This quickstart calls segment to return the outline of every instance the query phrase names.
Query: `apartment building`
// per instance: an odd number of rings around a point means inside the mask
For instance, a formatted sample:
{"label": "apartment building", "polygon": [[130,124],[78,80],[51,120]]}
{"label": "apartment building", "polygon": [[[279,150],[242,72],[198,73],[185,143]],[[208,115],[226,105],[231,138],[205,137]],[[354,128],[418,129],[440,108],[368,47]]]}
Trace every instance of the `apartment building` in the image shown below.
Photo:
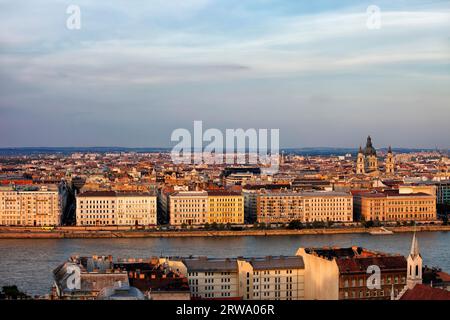
{"label": "apartment building", "polygon": [[307,222],[320,221],[349,222],[353,222],[353,198],[351,194],[343,192],[333,192],[306,192],[302,193],[304,201],[304,221]]}
{"label": "apartment building", "polygon": [[[360,247],[338,248],[328,248],[299,248],[297,255],[303,258],[306,266],[305,279],[305,299],[333,300],[344,300],[348,299],[357,300],[389,300],[392,295],[397,296],[402,290],[407,282],[407,261],[403,255],[392,255],[380,252],[371,251]],[[376,282],[372,277],[376,267],[380,272]]]}
{"label": "apartment building", "polygon": [[246,223],[254,223],[257,219],[257,199],[259,194],[267,192],[273,192],[271,193],[282,192],[287,192],[291,188],[291,184],[281,183],[274,183],[270,184],[247,185],[243,186],[242,193],[244,197],[244,214],[245,218],[244,219]]}
{"label": "apartment building", "polygon": [[42,186],[40,187],[31,186],[20,189],[7,188],[0,190],[0,225],[31,226],[56,226],[61,224],[61,203],[57,186]]}
{"label": "apartment building", "polygon": [[232,299],[255,300],[296,300],[304,298],[304,265],[302,257],[296,256],[267,256],[269,257],[247,258],[237,258],[221,259],[202,257],[197,258],[183,259],[182,261],[185,266],[191,291],[191,296],[195,299]]}
{"label": "apartment building", "polygon": [[170,224],[175,226],[188,225],[203,225],[208,222],[208,193],[205,191],[180,191],[171,194],[169,197]]}
{"label": "apartment building", "polygon": [[436,193],[437,199],[437,203],[440,204],[450,204],[450,180],[444,180],[436,183],[437,192]]}
{"label": "apartment building", "polygon": [[157,207],[156,196],[149,193],[104,191],[88,191],[78,195],[76,199],[76,222],[78,226],[111,225],[157,225]]}
{"label": "apartment building", "polygon": [[257,204],[257,220],[260,224],[263,222],[267,224],[272,223],[288,223],[289,221],[296,220],[304,221],[304,200],[300,193],[262,193],[257,196],[256,202]]}
{"label": "apartment building", "polygon": [[209,191],[184,191],[172,192],[168,197],[170,224],[175,226],[188,225],[203,225],[207,223],[228,224],[240,224],[244,223],[244,199],[242,195],[238,193],[221,190],[213,190]]}
{"label": "apartment building", "polygon": [[305,296],[304,292],[305,278],[305,267],[302,256],[268,256],[266,257],[244,259],[238,259],[239,281],[240,296],[245,300],[302,300]]}
{"label": "apartment building", "polygon": [[185,265],[189,284],[191,291],[191,297],[194,299],[221,299],[225,298],[229,299],[233,298],[237,299],[240,297],[239,286],[239,278],[237,260],[232,258],[227,259],[200,257],[199,258],[183,259],[183,264]]}
{"label": "apartment building", "polygon": [[368,192],[358,193],[354,195],[355,211],[355,215],[360,219],[367,221],[432,221],[437,218],[436,207],[436,196],[429,194],[420,192],[416,193],[401,193],[397,190],[389,190],[382,192]]}
{"label": "apartment building", "polygon": [[325,221],[348,222],[353,221],[353,201],[352,197],[349,193],[339,192],[321,192],[307,192],[273,193],[259,194],[257,197],[257,221],[267,223],[287,223],[293,220],[298,220],[304,222]]}
{"label": "apartment building", "polygon": [[239,193],[217,190],[219,191],[208,191],[208,206],[209,210],[208,215],[208,221],[211,225],[211,223],[223,224],[231,223],[229,224],[244,224],[244,197]]}

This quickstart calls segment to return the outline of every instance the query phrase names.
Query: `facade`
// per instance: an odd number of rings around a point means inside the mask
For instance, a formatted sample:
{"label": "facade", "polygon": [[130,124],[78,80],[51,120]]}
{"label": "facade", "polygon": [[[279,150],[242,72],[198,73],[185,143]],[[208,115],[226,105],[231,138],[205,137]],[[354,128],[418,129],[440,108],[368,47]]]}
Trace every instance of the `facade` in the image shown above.
{"label": "facade", "polygon": [[287,223],[293,220],[298,220],[302,222],[326,221],[341,222],[353,222],[353,198],[349,193],[339,192],[304,192],[292,193],[271,193],[259,194],[257,198],[257,221],[267,223]]}
{"label": "facade", "polygon": [[8,188],[5,190],[0,190],[0,225],[35,226],[57,226],[61,224],[61,203],[59,193],[56,186],[33,188],[16,189]]}
{"label": "facade", "polygon": [[206,191],[180,191],[174,193],[169,196],[170,224],[175,226],[188,225],[203,225],[208,222],[208,195]]}
{"label": "facade", "polygon": [[214,299],[233,298],[237,299],[240,297],[239,290],[239,286],[238,267],[236,259],[216,259],[204,257],[198,257],[200,258],[186,259],[182,261],[185,265],[191,293],[192,299]]}
{"label": "facade", "polygon": [[450,180],[445,180],[437,183],[436,184],[437,191],[436,193],[437,199],[437,203],[440,204],[450,204]]}
{"label": "facade", "polygon": [[394,158],[391,147],[390,145],[385,160],[385,171],[386,175],[394,175],[395,171],[395,165]]}
{"label": "facade", "polygon": [[157,225],[157,207],[156,196],[149,193],[102,191],[89,191],[79,194],[76,198],[76,224],[79,226],[94,226],[117,225]]}
{"label": "facade", "polygon": [[356,194],[354,198],[355,216],[366,221],[433,221],[437,219],[436,206],[436,198],[432,195],[424,193],[401,193],[398,191],[386,191],[382,192],[369,192]]}
{"label": "facade", "polygon": [[231,299],[254,300],[295,300],[304,299],[304,270],[305,268],[302,257],[294,256],[286,257],[284,256],[270,257],[252,258],[214,259],[203,257],[183,260],[188,276],[191,289],[191,294],[194,299]]}
{"label": "facade", "polygon": [[[356,174],[379,175],[379,166],[377,152],[372,143],[372,139],[368,135],[365,148],[363,150],[360,146],[357,156],[356,161]],[[394,175],[395,171],[395,163],[392,148],[389,146],[385,161],[385,175],[390,176]]]}
{"label": "facade", "polygon": [[304,290],[305,284],[305,265],[302,257],[296,256],[279,256],[275,257],[269,256],[268,257],[244,259],[238,259],[239,279],[239,284],[240,296],[245,300],[301,300],[305,299],[305,294]]}
{"label": "facade", "polygon": [[235,224],[244,224],[244,197],[240,193],[236,193],[224,191],[208,191],[208,205],[209,209],[208,216],[208,223],[228,224],[226,223]]}
{"label": "facade", "polygon": [[168,198],[170,220],[170,224],[176,226],[187,225],[185,226],[202,225],[207,223],[228,224],[244,224],[244,197],[239,193],[232,192],[221,190],[213,190],[211,191],[180,191],[171,193]]}
{"label": "facade", "polygon": [[257,220],[260,224],[263,222],[267,224],[272,223],[287,223],[293,220],[305,221],[304,214],[305,214],[304,205],[304,199],[300,193],[262,193],[258,195],[256,200],[257,204]]}
{"label": "facade", "polygon": [[[306,267],[305,280],[305,299],[333,300],[389,300],[392,293],[399,294],[406,284],[406,277],[407,263],[405,258],[400,255],[390,255],[379,252],[370,251],[360,247],[353,247],[349,248],[300,248],[296,254],[302,256],[305,262]],[[379,286],[374,283],[371,278],[373,271],[373,266],[378,266],[380,271]]]}

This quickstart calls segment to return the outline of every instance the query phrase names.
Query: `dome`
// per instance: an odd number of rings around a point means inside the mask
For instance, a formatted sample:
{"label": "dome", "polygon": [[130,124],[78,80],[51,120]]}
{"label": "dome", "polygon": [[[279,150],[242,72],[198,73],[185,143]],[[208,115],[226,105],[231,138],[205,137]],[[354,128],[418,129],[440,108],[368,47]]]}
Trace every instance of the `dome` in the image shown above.
{"label": "dome", "polygon": [[376,156],[376,149],[373,147],[371,138],[372,137],[368,136],[365,149],[364,148],[364,152],[365,156]]}

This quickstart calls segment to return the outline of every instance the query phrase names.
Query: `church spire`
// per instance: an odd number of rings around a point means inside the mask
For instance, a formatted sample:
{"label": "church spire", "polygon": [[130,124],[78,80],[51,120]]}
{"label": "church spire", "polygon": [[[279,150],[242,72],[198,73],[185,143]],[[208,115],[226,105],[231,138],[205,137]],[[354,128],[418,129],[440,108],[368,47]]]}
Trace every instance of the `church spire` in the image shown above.
{"label": "church spire", "polygon": [[413,255],[411,256],[415,257],[420,255],[419,250],[418,241],[416,236],[416,232],[414,230],[414,234],[413,236],[411,248],[410,255]]}
{"label": "church spire", "polygon": [[414,232],[411,247],[410,253],[407,259],[407,285],[410,290],[417,284],[422,284],[422,258],[419,251],[418,241],[417,239],[416,232]]}

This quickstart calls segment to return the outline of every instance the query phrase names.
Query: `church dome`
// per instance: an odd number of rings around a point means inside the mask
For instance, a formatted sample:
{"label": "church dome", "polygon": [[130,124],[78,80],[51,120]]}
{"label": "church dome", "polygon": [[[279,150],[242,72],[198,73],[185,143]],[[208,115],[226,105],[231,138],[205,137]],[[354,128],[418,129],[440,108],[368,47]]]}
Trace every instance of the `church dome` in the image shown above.
{"label": "church dome", "polygon": [[372,137],[368,136],[365,149],[364,150],[364,155],[367,156],[376,156],[376,150],[373,146],[372,143],[371,138]]}

